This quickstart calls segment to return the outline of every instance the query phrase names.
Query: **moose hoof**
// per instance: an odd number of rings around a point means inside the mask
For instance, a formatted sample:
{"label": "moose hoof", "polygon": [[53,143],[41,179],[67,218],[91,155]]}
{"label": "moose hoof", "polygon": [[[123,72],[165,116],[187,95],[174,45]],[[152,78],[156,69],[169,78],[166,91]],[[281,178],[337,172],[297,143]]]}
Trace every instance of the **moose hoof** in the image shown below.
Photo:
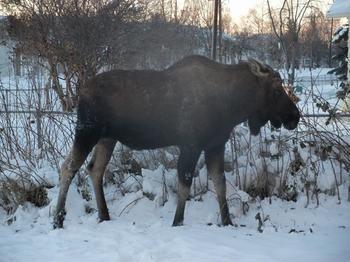
{"label": "moose hoof", "polygon": [[223,224],[222,222],[223,226],[233,226],[233,224],[230,218],[226,218],[223,222]]}
{"label": "moose hoof", "polygon": [[182,226],[183,226],[183,221],[174,221],[172,225],[173,227]]}
{"label": "moose hoof", "polygon": [[58,229],[63,228],[63,222],[66,214],[65,210],[63,210],[59,212],[55,215],[53,223],[53,229]]}
{"label": "moose hoof", "polygon": [[99,215],[98,222],[100,223],[104,221],[109,221],[110,219],[109,215],[107,214],[108,215],[100,216]]}

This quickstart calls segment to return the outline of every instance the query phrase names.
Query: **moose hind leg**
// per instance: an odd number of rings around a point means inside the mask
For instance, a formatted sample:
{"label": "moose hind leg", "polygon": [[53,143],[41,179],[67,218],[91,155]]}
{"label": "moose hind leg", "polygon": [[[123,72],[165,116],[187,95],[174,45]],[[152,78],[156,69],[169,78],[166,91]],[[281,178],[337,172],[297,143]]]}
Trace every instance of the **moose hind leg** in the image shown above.
{"label": "moose hind leg", "polygon": [[232,225],[232,222],[230,218],[229,210],[226,198],[226,179],[224,173],[224,157],[225,145],[223,145],[218,147],[212,148],[205,150],[205,159],[208,172],[213,182],[218,198],[219,205],[221,216],[223,226],[224,225]]}
{"label": "moose hind leg", "polygon": [[65,204],[69,187],[76,173],[82,165],[95,144],[96,140],[88,133],[76,132],[75,138],[73,146],[71,151],[65,160],[61,167],[60,182],[60,187],[58,200],[56,206],[56,211],[54,217],[53,228],[62,228],[65,215]]}
{"label": "moose hind leg", "polygon": [[173,223],[173,226],[179,226],[183,224],[184,217],[184,213],[186,201],[189,195],[192,182],[193,175],[201,150],[196,148],[188,147],[180,148],[180,155],[178,161],[178,177],[179,181],[178,186],[178,198],[176,211]]}
{"label": "moose hind leg", "polygon": [[54,228],[62,228],[65,215],[66,214],[65,209],[65,204],[68,191],[70,185],[76,173],[84,162],[89,152],[82,152],[78,150],[74,145],[73,148],[66,159],[61,167],[60,186],[59,195],[56,207],[56,211],[54,219],[54,225],[53,223]]}
{"label": "moose hind leg", "polygon": [[103,186],[103,176],[107,165],[111,157],[116,141],[112,139],[103,138],[98,141],[96,146],[91,160],[88,166],[89,173],[93,184],[96,200],[98,210],[98,214],[100,222],[107,220],[110,220],[109,214],[104,195]]}

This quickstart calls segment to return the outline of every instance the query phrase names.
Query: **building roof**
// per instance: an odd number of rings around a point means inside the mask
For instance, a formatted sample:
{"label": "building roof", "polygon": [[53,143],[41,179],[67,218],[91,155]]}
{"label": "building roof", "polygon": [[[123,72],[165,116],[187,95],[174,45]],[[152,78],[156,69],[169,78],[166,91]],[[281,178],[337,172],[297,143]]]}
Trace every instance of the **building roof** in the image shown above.
{"label": "building roof", "polygon": [[335,0],[333,4],[330,7],[327,13],[327,16],[333,18],[339,18],[346,17],[350,17],[350,1],[348,0]]}

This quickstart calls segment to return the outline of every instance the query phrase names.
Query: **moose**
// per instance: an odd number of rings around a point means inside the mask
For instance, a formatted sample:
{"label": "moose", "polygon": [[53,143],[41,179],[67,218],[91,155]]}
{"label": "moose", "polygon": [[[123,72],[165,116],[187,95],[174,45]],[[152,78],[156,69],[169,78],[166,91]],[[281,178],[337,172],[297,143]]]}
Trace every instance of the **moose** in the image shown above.
{"label": "moose", "polygon": [[251,135],[257,135],[262,127],[269,121],[275,128],[283,126],[290,131],[296,128],[300,118],[299,110],[284,90],[280,75],[270,67],[253,59],[230,65],[221,64],[202,56],[195,55],[186,57],[162,71],[146,70],[116,70],[100,73],[87,82],[79,97],[77,112],[77,121],[73,146],[61,169],[59,195],[54,218],[54,228],[62,228],[65,215],[65,204],[69,186],[74,176],[94,147],[93,154],[87,168],[91,177],[97,204],[99,221],[105,221],[110,219],[104,195],[102,183],[105,169],[110,159],[117,141],[135,150],[153,149],[176,145],[180,152],[177,164],[178,178],[178,189],[177,206],[172,226],[179,226],[183,224],[186,201],[189,195],[196,164],[201,152],[204,151],[206,167],[216,190],[223,225],[232,225],[226,198],[226,182],[224,172],[224,157],[225,145],[234,126],[247,120]]}

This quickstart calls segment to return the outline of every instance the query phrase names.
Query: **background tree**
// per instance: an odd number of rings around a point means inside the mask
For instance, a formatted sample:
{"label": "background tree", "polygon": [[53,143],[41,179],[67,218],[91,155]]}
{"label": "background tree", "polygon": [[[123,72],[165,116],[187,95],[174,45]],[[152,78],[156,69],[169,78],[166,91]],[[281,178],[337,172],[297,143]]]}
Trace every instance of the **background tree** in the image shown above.
{"label": "background tree", "polygon": [[345,24],[337,29],[334,34],[334,36],[332,42],[334,46],[335,44],[336,50],[336,54],[331,58],[334,60],[338,62],[338,66],[329,72],[331,74],[335,73],[338,77],[340,80],[345,81],[347,80],[347,68],[348,64],[347,61],[349,58],[347,57],[348,53],[348,46],[347,42],[349,41],[349,24]]}
{"label": "background tree", "polygon": [[[17,44],[15,51],[30,57],[35,56],[42,59],[42,65],[48,67],[53,88],[57,94],[64,110],[71,110],[81,87],[87,79],[94,75],[107,64],[113,63],[110,61],[111,53],[115,51],[120,38],[128,29],[127,24],[136,19],[142,14],[140,7],[134,0],[109,1],[105,0],[71,0],[67,1],[53,0],[32,0],[28,1],[6,0],[0,0],[1,4],[9,15],[9,30],[10,34]],[[59,75],[61,70],[67,85],[65,91],[60,84]]]}
{"label": "background tree", "polygon": [[242,26],[252,34],[266,34],[271,33],[270,23],[269,22],[268,11],[264,2],[260,2],[262,3],[258,4],[254,7],[249,9],[247,15],[243,16],[241,20],[241,22]]}
{"label": "background tree", "polygon": [[319,67],[326,64],[329,51],[329,44],[331,23],[320,10],[315,8],[305,19],[305,25],[301,33],[301,54],[303,58],[308,60],[308,64],[311,68],[315,67]]}
{"label": "background tree", "polygon": [[281,8],[273,9],[270,4],[270,0],[267,0],[268,11],[273,31],[278,41],[284,56],[284,62],[285,68],[288,74],[288,80],[289,84],[293,84],[295,76],[295,69],[298,65],[298,60],[300,57],[300,36],[303,26],[304,26],[305,16],[313,7],[312,4],[314,0],[283,0]]}
{"label": "background tree", "polygon": [[[183,1],[173,0],[121,0],[117,1],[103,0],[30,0],[26,1],[8,0],[0,0],[7,13],[12,15],[9,20],[9,32],[17,44],[14,52],[18,56],[35,57],[50,73],[50,85],[59,97],[64,110],[72,110],[80,90],[85,81],[100,71],[116,68],[148,68],[161,69],[184,56],[190,54],[210,55],[212,39],[213,1],[201,0],[187,0]],[[310,12],[316,10],[311,1],[293,0],[284,0],[281,9],[273,9],[269,6],[259,5],[249,11],[248,15],[243,18],[240,26],[233,23],[226,1],[222,1],[221,34],[221,48],[219,52],[219,60],[228,63],[237,62],[252,56],[275,66],[284,63],[289,73],[289,82],[294,82],[294,70],[300,63],[302,57],[312,60],[312,65],[321,65],[324,59],[326,47],[325,18],[320,12]],[[62,89],[60,77],[66,82]]]}

